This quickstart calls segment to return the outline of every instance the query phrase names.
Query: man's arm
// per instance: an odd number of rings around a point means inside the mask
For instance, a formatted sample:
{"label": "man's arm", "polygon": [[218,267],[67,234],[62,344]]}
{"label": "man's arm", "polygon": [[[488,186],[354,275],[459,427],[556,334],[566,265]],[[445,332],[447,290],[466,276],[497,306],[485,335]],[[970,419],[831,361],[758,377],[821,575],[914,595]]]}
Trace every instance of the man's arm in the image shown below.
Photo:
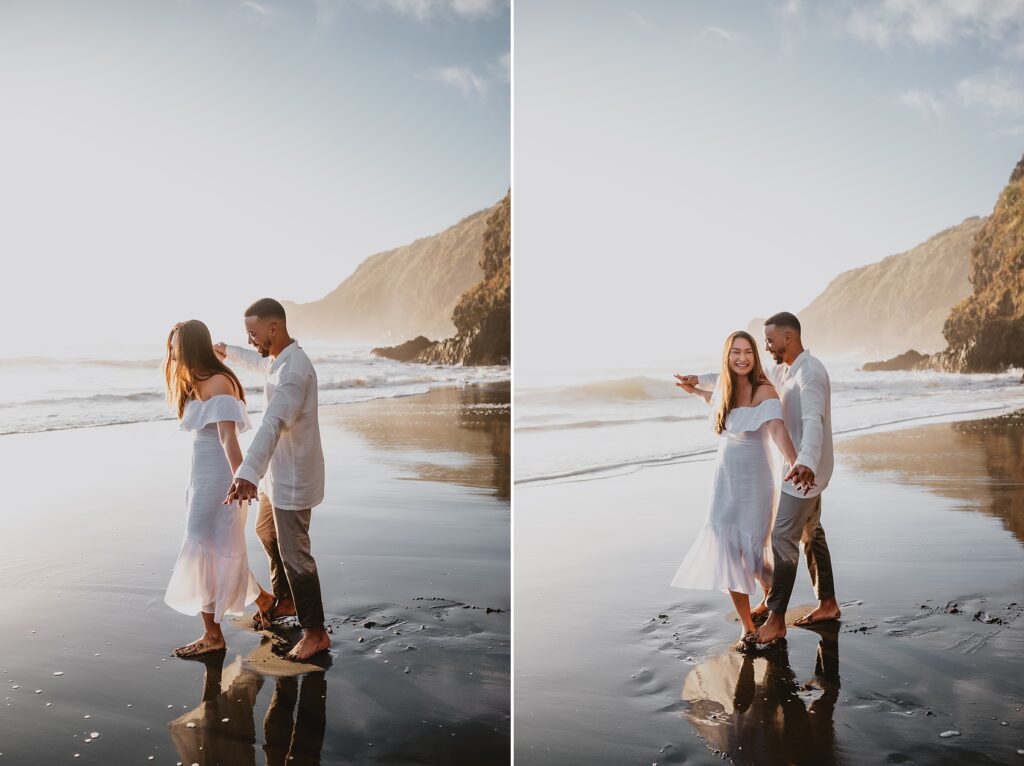
{"label": "man's arm", "polygon": [[820,460],[823,443],[824,417],[826,402],[826,383],[823,376],[815,374],[808,377],[805,384],[800,387],[800,398],[802,429],[800,449],[797,456],[796,465],[803,465],[816,474]]}
{"label": "man's arm", "polygon": [[294,423],[301,409],[305,398],[307,386],[307,378],[299,373],[286,374],[276,387],[265,412],[262,423],[251,444],[242,464],[234,474],[235,478],[247,481],[254,485],[265,475],[269,467],[271,457],[278,443],[282,430]]}
{"label": "man's arm", "polygon": [[263,357],[256,351],[242,347],[220,343],[214,345],[214,350],[224,354],[227,359],[236,364],[245,368],[265,375],[273,362],[267,357]]}

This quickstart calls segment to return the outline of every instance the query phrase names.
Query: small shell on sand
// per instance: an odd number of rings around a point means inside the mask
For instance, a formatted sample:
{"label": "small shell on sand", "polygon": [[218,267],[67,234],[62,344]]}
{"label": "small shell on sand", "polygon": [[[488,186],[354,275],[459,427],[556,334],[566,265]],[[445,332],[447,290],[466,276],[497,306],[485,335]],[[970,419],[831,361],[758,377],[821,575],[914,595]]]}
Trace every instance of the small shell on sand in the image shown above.
{"label": "small shell on sand", "polygon": [[186,728],[196,728],[196,724],[193,722],[190,722],[186,723]]}
{"label": "small shell on sand", "polygon": [[90,719],[91,717],[92,716],[87,714],[82,717],[85,719]]}
{"label": "small shell on sand", "polygon": [[222,718],[221,721],[225,723],[229,722],[231,720],[228,718]]}
{"label": "small shell on sand", "polygon": [[959,731],[954,730],[951,730],[943,732],[938,735],[942,738],[947,738],[962,735]]}
{"label": "small shell on sand", "polygon": [[53,671],[53,676],[57,676],[57,677],[65,675],[63,671],[55,671],[54,673]]}
{"label": "small shell on sand", "polygon": [[100,735],[98,732],[91,732],[89,736],[93,739],[97,739]]}

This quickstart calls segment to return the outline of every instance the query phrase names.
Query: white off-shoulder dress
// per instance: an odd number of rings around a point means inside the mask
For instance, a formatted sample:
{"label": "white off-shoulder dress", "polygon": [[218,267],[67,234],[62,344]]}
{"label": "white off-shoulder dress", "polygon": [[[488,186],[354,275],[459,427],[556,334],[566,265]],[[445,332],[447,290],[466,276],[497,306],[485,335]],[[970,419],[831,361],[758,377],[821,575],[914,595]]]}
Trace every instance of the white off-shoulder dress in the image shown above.
{"label": "white off-shoulder dress", "polygon": [[[711,497],[706,521],[671,582],[672,586],[694,589],[731,591],[753,595],[758,580],[769,584],[772,574],[772,557],[770,545],[770,533],[777,502],[774,471],[767,422],[783,419],[780,399],[771,398],[754,406],[735,408],[729,413],[719,444]],[[719,391],[717,387],[711,402],[713,413],[717,411]]]}
{"label": "white off-shoulder dress", "polygon": [[232,483],[232,472],[218,436],[217,422],[234,422],[240,434],[252,428],[244,403],[230,395],[217,395],[205,400],[192,400],[186,405],[180,424],[181,430],[194,432],[192,459],[186,498],[186,530],[184,540],[165,595],[165,602],[175,610],[190,615],[208,611],[219,624],[225,614],[242,615],[245,606],[255,600],[259,592],[258,584],[248,565],[245,532],[247,509],[237,502],[231,505],[222,504]]}

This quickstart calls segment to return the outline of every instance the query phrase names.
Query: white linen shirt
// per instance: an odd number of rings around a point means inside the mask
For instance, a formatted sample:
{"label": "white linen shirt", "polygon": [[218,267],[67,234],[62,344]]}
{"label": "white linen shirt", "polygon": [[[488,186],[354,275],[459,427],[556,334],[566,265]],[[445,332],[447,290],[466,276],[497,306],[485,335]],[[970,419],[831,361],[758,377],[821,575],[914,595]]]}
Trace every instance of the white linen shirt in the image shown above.
{"label": "white linen shirt", "polygon": [[[814,471],[815,486],[807,493],[806,498],[820,495],[828,484],[834,468],[834,457],[830,401],[831,397],[829,376],[823,364],[806,349],[797,356],[792,365],[782,364],[764,367],[765,372],[781,399],[785,426],[797,452],[797,463]],[[703,389],[717,385],[719,374],[698,375],[698,386]],[[802,490],[798,490],[791,482],[782,482],[781,490],[787,494],[798,497],[805,497]],[[788,474],[792,466],[783,458],[783,478]]]}
{"label": "white linen shirt", "polygon": [[238,346],[227,345],[227,360],[266,375],[265,390],[266,408],[262,423],[234,477],[256,484],[263,478],[265,491],[274,507],[283,510],[306,510],[318,505],[324,498],[324,461],[318,421],[318,389],[316,372],[307,354],[293,341],[276,358],[262,357],[257,351]]}

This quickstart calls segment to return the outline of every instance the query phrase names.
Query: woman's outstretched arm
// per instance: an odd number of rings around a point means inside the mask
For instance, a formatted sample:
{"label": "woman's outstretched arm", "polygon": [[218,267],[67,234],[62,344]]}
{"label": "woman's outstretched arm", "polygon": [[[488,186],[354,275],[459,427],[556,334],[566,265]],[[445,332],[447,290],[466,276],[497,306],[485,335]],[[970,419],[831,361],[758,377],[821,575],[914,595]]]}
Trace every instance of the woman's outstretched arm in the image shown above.
{"label": "woman's outstretched arm", "polygon": [[706,403],[710,403],[712,395],[712,391],[703,389],[698,387],[698,376],[694,375],[681,375],[677,374],[674,376],[677,380],[676,386],[681,388],[688,393],[697,395],[704,399]]}

